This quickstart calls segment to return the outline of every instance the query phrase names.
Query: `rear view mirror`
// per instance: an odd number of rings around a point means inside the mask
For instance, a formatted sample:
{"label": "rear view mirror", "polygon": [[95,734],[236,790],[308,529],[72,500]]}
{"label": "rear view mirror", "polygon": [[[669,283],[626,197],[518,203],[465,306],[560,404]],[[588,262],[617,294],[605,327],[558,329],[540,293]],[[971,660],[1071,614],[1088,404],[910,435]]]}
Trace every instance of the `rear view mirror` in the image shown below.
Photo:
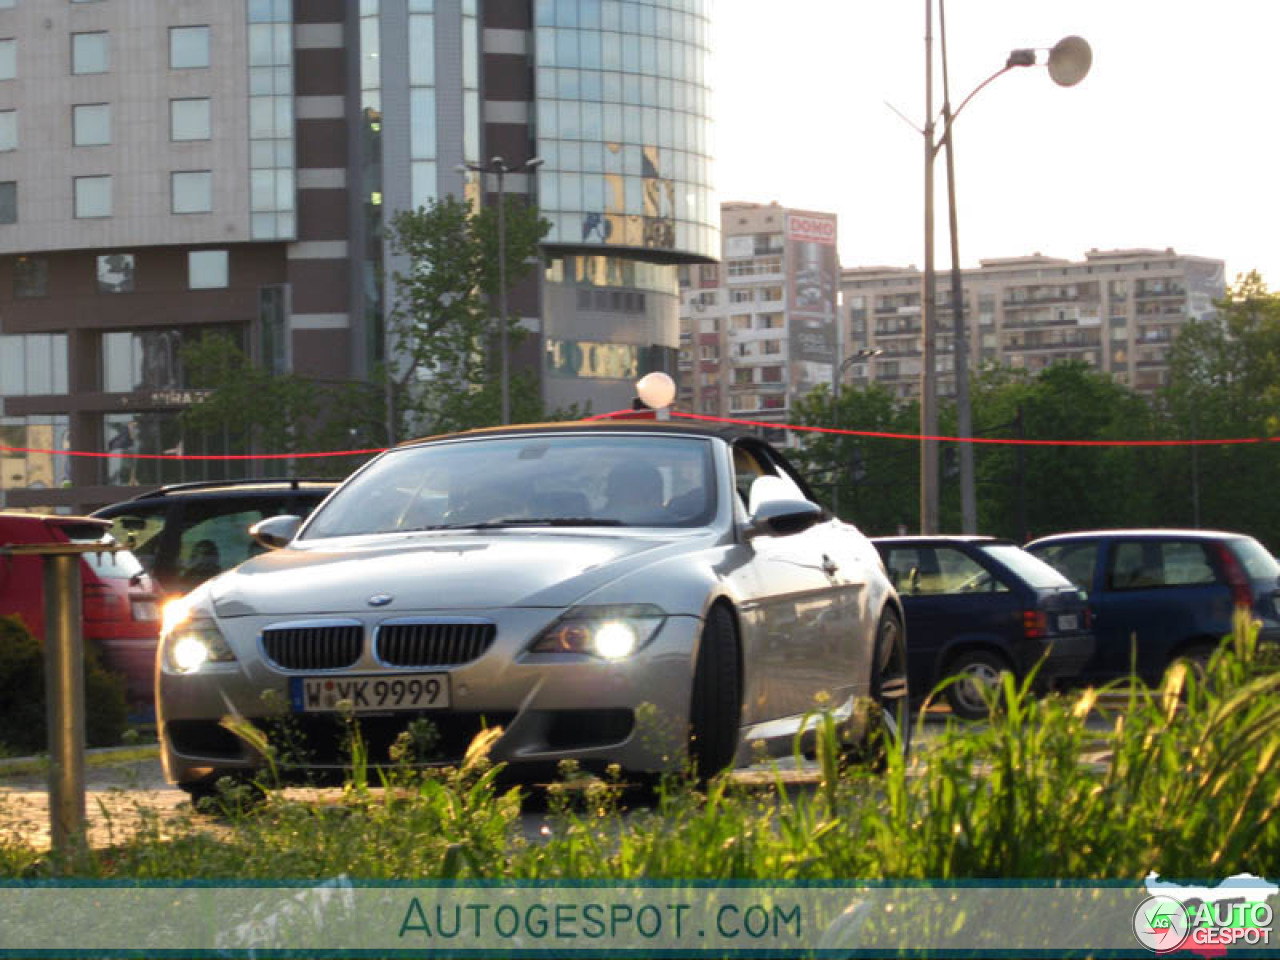
{"label": "rear view mirror", "polygon": [[295,538],[303,519],[295,515],[280,515],[260,521],[249,528],[249,532],[254,541],[266,548],[272,550],[287,546]]}

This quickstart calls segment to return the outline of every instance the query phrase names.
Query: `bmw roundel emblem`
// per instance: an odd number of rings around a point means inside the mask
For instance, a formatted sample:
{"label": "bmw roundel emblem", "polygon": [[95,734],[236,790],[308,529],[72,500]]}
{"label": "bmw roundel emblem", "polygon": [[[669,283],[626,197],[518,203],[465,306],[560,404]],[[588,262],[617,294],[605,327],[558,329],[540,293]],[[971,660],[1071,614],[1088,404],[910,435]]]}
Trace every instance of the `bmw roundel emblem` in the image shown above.
{"label": "bmw roundel emblem", "polygon": [[370,596],[366,602],[371,606],[378,607],[385,606],[392,602],[393,596],[389,594],[381,593]]}

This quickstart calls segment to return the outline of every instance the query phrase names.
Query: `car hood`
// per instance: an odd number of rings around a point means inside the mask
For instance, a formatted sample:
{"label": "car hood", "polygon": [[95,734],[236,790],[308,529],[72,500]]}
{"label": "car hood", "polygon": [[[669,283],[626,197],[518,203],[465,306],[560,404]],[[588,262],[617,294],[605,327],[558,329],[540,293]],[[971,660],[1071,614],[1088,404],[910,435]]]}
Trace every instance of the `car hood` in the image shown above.
{"label": "car hood", "polygon": [[618,577],[677,552],[695,549],[711,535],[668,530],[658,534],[595,535],[494,531],[481,534],[398,534],[348,538],[282,549],[256,557],[208,583],[217,616],[304,615],[366,612],[375,608],[381,613],[498,608],[514,606],[565,607]]}

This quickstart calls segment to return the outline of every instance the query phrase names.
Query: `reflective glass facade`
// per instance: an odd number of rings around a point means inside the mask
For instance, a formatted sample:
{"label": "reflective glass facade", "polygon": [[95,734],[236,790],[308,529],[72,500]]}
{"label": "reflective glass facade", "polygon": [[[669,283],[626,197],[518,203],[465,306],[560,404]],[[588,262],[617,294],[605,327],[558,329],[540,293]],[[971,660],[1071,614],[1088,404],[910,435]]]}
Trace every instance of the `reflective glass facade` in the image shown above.
{"label": "reflective glass facade", "polygon": [[634,380],[657,369],[675,376],[677,367],[679,289],[676,266],[640,261],[626,256],[590,255],[554,257],[543,276],[543,394],[549,408],[566,408],[573,403],[597,413],[626,406],[634,392]]}
{"label": "reflective glass facade", "polygon": [[708,48],[707,0],[536,0],[536,154],[546,162],[538,176],[539,209],[554,225],[546,243],[570,245],[589,244],[667,251],[674,255],[715,258],[719,255],[718,209],[713,202],[711,180],[709,92],[705,70]]}
{"label": "reflective glass facade", "polygon": [[293,239],[296,233],[295,147],[293,105],[293,18],[291,0],[249,0],[248,9],[249,116],[251,236],[254,240]]}

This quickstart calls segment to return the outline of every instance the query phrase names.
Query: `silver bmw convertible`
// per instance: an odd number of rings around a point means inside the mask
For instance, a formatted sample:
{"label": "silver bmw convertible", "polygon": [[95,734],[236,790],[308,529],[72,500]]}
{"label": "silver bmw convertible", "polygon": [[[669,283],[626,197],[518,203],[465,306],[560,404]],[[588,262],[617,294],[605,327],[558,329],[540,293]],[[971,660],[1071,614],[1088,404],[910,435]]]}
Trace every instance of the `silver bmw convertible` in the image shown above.
{"label": "silver bmw convertible", "polygon": [[201,586],[167,609],[157,664],[157,704],[165,770],[169,779],[195,795],[226,774],[249,771],[264,762],[246,723],[288,741],[274,758],[295,774],[342,770],[351,760],[343,751],[355,724],[372,764],[388,764],[411,730],[426,744],[417,762],[455,763],[479,731],[496,728],[491,758],[534,778],[569,757],[589,771],[612,765],[643,776],[693,763],[702,776],[751,759],[757,751],[786,752],[823,704],[850,728],[883,730],[903,745],[908,732],[905,639],[901,607],[875,549],[859,531],[819,507],[809,486],[777,450],[752,436],[661,421],[605,421],[502,428],[414,441],[379,455],[351,476],[306,520],[278,516],[256,525],[253,536],[269,550]]}

